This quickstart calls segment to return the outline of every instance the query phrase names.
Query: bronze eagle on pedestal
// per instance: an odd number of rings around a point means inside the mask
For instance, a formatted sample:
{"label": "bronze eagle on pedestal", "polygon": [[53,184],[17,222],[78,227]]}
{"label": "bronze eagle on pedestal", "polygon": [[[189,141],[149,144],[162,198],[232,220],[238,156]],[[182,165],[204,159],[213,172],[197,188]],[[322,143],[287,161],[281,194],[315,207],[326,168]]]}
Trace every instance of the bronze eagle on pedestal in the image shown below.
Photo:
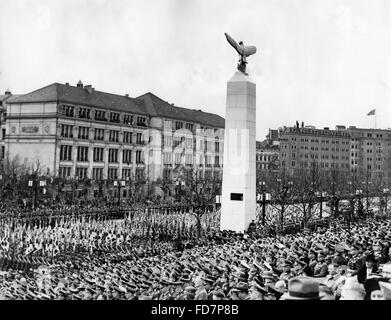
{"label": "bronze eagle on pedestal", "polygon": [[246,70],[246,66],[247,62],[246,57],[255,54],[257,50],[255,46],[244,46],[243,42],[241,41],[238,43],[230,36],[226,33],[225,32],[225,36],[227,40],[230,44],[238,53],[240,57],[237,67],[238,70],[247,75]]}

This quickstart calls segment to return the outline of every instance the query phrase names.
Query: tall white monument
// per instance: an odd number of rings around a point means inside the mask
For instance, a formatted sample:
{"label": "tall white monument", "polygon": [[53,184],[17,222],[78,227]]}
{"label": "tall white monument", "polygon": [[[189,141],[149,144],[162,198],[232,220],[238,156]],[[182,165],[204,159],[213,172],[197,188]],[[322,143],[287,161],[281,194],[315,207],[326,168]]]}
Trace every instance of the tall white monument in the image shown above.
{"label": "tall white monument", "polygon": [[233,230],[239,232],[245,231],[256,214],[256,99],[256,86],[246,73],[246,62],[245,57],[250,55],[256,52],[256,48],[252,46],[243,46],[242,41],[238,44],[226,33],[227,40],[238,52],[240,56],[240,60],[238,66],[238,70],[227,83],[227,92],[225,126],[223,182],[222,180],[221,217],[220,230]]}

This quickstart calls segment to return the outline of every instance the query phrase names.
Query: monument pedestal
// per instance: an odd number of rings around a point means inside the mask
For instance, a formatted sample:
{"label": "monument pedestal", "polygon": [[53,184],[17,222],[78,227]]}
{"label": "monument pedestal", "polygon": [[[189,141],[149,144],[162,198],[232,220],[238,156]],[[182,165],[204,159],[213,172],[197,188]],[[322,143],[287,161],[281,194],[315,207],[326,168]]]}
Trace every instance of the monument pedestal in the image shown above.
{"label": "monument pedestal", "polygon": [[223,166],[221,221],[220,230],[232,230],[238,232],[243,232],[247,229],[252,219],[255,219],[256,213],[256,85],[249,77],[241,72],[236,72],[232,78],[227,82],[227,93],[225,127],[224,154],[224,168]]}

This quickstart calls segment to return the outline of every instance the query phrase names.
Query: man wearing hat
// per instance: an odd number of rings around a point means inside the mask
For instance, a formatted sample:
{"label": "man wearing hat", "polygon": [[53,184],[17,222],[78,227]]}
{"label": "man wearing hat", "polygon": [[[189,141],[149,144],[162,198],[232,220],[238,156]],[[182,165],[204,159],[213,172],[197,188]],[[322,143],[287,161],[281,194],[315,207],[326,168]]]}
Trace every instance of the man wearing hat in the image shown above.
{"label": "man wearing hat", "polygon": [[377,262],[374,255],[372,254],[370,254],[366,256],[365,261],[365,265],[361,268],[358,270],[357,277],[359,283],[364,283],[367,278],[369,274],[374,273],[378,273],[378,269]]}
{"label": "man wearing hat", "polygon": [[194,280],[194,286],[196,289],[195,296],[195,300],[207,300],[208,296],[207,290],[206,290],[204,285],[204,281],[201,276],[197,276]]}
{"label": "man wearing hat", "polygon": [[250,300],[249,291],[249,287],[247,283],[243,282],[239,282],[233,290],[234,291],[236,291],[238,296],[239,300]]}
{"label": "man wearing hat", "polygon": [[319,289],[319,284],[314,280],[308,277],[295,277],[290,279],[288,283],[288,292],[281,297],[281,299],[288,300],[320,300]]}
{"label": "man wearing hat", "polygon": [[314,269],[314,273],[313,277],[318,278],[327,276],[328,270],[327,266],[325,262],[325,257],[321,252],[318,256],[318,262],[315,266]]}

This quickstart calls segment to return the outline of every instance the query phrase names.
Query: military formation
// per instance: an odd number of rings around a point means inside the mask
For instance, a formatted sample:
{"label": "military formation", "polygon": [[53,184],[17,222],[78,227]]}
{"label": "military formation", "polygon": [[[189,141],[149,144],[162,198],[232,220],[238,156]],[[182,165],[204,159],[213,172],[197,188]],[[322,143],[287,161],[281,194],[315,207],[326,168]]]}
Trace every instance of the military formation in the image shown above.
{"label": "military formation", "polygon": [[[391,275],[391,223],[386,219],[368,219],[349,226],[338,224],[320,227],[313,231],[307,230],[300,233],[267,237],[258,237],[252,233],[237,233],[209,228],[199,237],[189,232],[184,219],[172,227],[172,221],[166,222],[171,228],[161,228],[161,221],[145,222],[146,216],[132,216],[120,221],[106,220],[70,220],[51,225],[32,228],[2,227],[0,299],[23,299],[140,300],[267,300],[292,299],[389,299]],[[26,244],[39,243],[40,236],[44,241],[38,254],[26,253]]]}

